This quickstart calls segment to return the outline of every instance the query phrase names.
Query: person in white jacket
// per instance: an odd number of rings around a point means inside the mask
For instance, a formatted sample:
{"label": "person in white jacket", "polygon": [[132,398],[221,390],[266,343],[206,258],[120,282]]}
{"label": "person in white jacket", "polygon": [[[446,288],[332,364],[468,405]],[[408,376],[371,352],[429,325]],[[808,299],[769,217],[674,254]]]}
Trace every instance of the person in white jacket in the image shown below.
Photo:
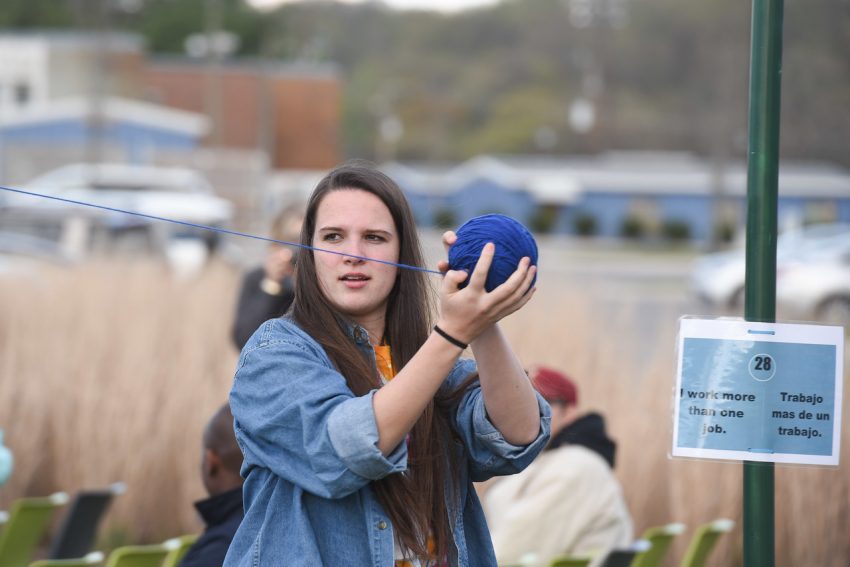
{"label": "person in white jacket", "polygon": [[531,373],[532,384],[552,407],[551,440],[546,449],[521,473],[497,481],[484,492],[484,509],[499,564],[546,565],[557,555],[595,553],[601,556],[614,547],[625,547],[632,543],[633,533],[632,521],[619,484],[613,472],[616,445],[606,434],[603,417],[595,412],[579,416],[577,387],[570,379],[558,371],[542,367]]}

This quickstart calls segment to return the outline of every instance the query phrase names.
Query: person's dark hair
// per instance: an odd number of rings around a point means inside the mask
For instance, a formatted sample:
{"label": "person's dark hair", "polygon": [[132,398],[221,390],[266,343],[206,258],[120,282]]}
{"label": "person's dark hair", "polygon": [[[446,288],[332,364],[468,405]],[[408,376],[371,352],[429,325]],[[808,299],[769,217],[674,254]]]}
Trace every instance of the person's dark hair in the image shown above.
{"label": "person's dark hair", "polygon": [[[446,480],[451,479],[452,453],[450,446],[452,435],[447,415],[449,406],[456,402],[457,395],[429,403],[411,431],[408,460],[409,475],[393,474],[373,483],[376,495],[390,518],[401,543],[416,556],[427,557],[433,552],[439,557],[445,556],[452,538],[446,506]],[[330,305],[319,287],[313,250],[301,249],[296,268],[295,298],[291,313],[295,322],[321,344],[355,395],[362,396],[382,385],[373,363],[365,357],[347,335],[345,317]],[[388,208],[399,236],[399,263],[423,267],[423,258],[411,210],[401,190],[390,178],[371,166],[361,162],[349,162],[335,169],[319,182],[308,203],[301,234],[301,244],[312,246],[318,208],[324,197],[332,191],[358,189],[376,195]],[[403,368],[426,340],[430,332],[432,299],[425,272],[399,268],[396,282],[388,297],[384,338],[391,348],[393,368]],[[425,539],[429,533],[435,538],[435,549],[429,552]]]}
{"label": "person's dark hair", "polygon": [[235,438],[232,414],[228,403],[221,406],[208,423],[203,434],[203,448],[213,450],[219,457],[225,469],[238,475],[243,460],[243,456]]}

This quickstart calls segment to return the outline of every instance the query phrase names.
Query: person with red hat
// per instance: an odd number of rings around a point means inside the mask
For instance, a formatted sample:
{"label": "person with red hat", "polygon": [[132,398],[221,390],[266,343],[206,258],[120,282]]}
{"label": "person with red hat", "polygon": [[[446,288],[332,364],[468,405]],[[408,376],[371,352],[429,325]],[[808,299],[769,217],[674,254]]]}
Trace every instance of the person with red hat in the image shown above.
{"label": "person with red hat", "polygon": [[604,417],[593,412],[582,415],[578,408],[578,388],[572,380],[558,370],[539,366],[530,375],[533,386],[551,406],[551,439],[545,450],[521,473],[499,480],[486,490],[483,500],[487,520],[499,564],[548,565],[555,555],[597,553],[602,558],[609,549],[630,545],[633,537],[632,521],[619,484],[613,472],[616,444],[606,434]]}

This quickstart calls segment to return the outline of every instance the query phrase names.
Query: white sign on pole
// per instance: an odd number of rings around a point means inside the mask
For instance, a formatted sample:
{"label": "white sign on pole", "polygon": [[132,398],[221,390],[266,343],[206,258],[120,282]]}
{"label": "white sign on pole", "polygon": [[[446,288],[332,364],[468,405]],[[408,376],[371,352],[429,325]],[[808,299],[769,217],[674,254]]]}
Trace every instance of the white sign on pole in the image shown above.
{"label": "white sign on pole", "polygon": [[674,408],[672,456],[838,466],[839,460],[843,366],[844,327],[819,325],[756,323],[739,320],[708,320],[684,318],[680,320],[677,379]]}

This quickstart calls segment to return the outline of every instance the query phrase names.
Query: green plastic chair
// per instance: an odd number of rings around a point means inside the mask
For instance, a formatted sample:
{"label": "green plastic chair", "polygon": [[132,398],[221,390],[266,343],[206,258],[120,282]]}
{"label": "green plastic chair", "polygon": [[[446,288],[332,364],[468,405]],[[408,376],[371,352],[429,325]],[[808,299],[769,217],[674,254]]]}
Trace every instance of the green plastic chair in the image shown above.
{"label": "green plastic chair", "polygon": [[596,555],[587,555],[584,554],[580,555],[563,555],[553,558],[550,562],[548,567],[585,567],[591,563],[594,559]]}
{"label": "green plastic chair", "polygon": [[117,482],[107,487],[82,490],[78,491],[71,501],[61,523],[54,532],[49,551],[45,558],[50,559],[64,559],[81,558],[94,550],[94,543],[100,521],[115,497],[126,491],[126,485],[121,482]]}
{"label": "green plastic chair", "polygon": [[651,547],[651,543],[645,539],[638,539],[628,546],[615,548],[609,551],[607,555],[599,567],[631,567],[631,564],[636,555],[648,551]]}
{"label": "green plastic chair", "polygon": [[69,498],[65,492],[57,492],[47,497],[21,498],[13,502],[8,519],[0,533],[0,564],[4,567],[26,567],[30,562],[33,554],[55,510],[67,503]]}
{"label": "green plastic chair", "polygon": [[117,548],[111,552],[106,563],[106,567],[160,567],[171,550],[163,544],[153,544],[151,545],[125,546]]}
{"label": "green plastic chair", "polygon": [[162,544],[170,550],[165,560],[162,564],[162,567],[178,567],[183,558],[188,551],[200,536],[193,534],[181,536],[166,541]]}
{"label": "green plastic chair", "polygon": [[670,523],[663,526],[657,526],[648,528],[640,538],[650,542],[651,546],[647,551],[637,554],[633,560],[630,567],[660,567],[675,537],[681,534],[685,531],[685,525],[681,523]]}
{"label": "green plastic chair", "polygon": [[681,563],[681,567],[703,567],[708,557],[713,550],[720,536],[731,531],[736,523],[732,520],[728,519],[719,519],[703,525],[698,528],[690,543]]}
{"label": "green plastic chair", "polygon": [[104,559],[104,554],[100,552],[93,552],[86,555],[85,557],[77,559],[47,559],[34,562],[30,564],[30,567],[84,567],[94,565],[101,565]]}

